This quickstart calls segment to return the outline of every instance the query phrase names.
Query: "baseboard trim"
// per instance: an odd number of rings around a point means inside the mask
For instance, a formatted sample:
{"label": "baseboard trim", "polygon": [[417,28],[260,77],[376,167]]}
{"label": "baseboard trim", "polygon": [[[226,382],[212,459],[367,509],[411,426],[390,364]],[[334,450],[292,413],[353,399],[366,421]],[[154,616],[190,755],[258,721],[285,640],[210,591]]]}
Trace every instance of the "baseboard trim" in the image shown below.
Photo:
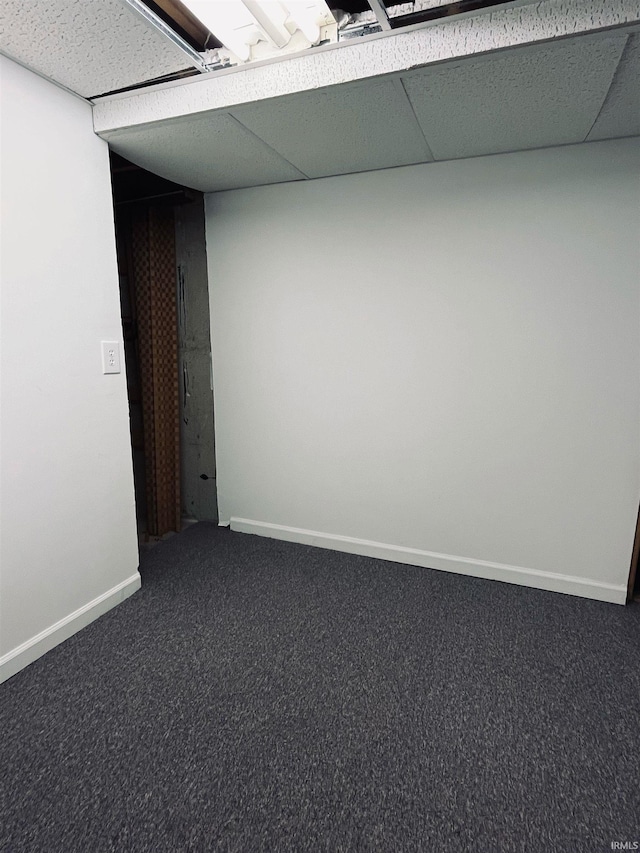
{"label": "baseboard trim", "polygon": [[141,586],[140,574],[136,570],[135,574],[28,640],[0,658],[0,684],[67,639],[136,592]]}
{"label": "baseboard trim", "polygon": [[472,559],[372,541],[241,518],[231,517],[230,524],[232,531],[253,534],[401,563],[551,591],[617,604],[626,604],[626,585],[615,585],[589,579],[481,560]]}

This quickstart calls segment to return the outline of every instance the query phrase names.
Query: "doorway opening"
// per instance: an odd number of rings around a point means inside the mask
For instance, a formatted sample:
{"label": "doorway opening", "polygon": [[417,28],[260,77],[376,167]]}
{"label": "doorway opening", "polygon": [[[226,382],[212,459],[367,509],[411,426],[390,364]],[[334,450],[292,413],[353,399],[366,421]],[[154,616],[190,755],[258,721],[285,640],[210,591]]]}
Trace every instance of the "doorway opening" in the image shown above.
{"label": "doorway opening", "polygon": [[127,380],[138,533],[141,541],[157,540],[196,520],[217,520],[213,403],[208,290],[204,221],[204,195],[171,182],[141,168],[112,152],[111,166],[124,345]]}

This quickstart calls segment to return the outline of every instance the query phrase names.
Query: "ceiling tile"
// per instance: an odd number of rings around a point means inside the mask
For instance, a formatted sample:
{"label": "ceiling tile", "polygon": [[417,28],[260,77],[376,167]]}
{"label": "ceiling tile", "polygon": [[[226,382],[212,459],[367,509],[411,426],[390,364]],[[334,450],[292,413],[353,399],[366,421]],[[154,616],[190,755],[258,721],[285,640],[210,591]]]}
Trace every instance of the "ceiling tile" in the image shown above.
{"label": "ceiling tile", "polygon": [[583,37],[551,44],[521,48],[477,59],[444,65],[404,76],[405,87],[435,159],[450,159],[584,141],[605,99],[627,38],[622,34],[613,36]]}
{"label": "ceiling tile", "polygon": [[377,169],[426,161],[432,158],[399,80],[388,80],[353,86],[338,87],[250,105],[236,109],[232,112],[243,124],[309,177],[318,177]]}
{"label": "ceiling tile", "polygon": [[0,52],[85,97],[89,97],[131,86],[190,67],[188,59],[179,48],[119,0],[7,0],[0,2]]}
{"label": "ceiling tile", "polygon": [[640,135],[640,36],[633,35],[629,37],[607,98],[588,139],[595,140],[634,135]]}
{"label": "ceiling tile", "polygon": [[225,113],[213,113],[196,117],[117,131],[105,136],[115,151],[143,168],[182,185],[203,191],[219,191],[303,179],[303,175],[257,138],[232,117]]}

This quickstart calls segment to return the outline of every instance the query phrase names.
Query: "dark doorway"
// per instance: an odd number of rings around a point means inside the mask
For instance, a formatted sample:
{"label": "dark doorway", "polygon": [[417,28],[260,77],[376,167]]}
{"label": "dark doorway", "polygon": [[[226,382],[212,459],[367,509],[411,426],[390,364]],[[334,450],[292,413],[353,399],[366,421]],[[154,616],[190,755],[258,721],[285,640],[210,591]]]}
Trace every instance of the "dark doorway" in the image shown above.
{"label": "dark doorway", "polygon": [[[138,529],[143,540],[180,530],[186,521],[217,518],[209,332],[209,313],[202,195],[150,173],[112,153],[111,159],[118,258]],[[187,310],[196,302],[198,310]]]}

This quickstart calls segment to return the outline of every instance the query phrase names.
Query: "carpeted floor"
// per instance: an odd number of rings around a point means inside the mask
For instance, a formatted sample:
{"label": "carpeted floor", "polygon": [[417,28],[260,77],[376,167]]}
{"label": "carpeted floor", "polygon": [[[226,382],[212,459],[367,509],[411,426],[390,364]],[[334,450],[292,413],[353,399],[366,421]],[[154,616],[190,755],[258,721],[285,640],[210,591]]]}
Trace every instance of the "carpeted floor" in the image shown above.
{"label": "carpeted floor", "polygon": [[640,605],[622,607],[254,537],[199,524],[143,553],[143,590],[0,687],[0,850],[15,853],[100,853],[104,851],[328,851],[367,851],[605,853],[615,841],[640,842]]}

